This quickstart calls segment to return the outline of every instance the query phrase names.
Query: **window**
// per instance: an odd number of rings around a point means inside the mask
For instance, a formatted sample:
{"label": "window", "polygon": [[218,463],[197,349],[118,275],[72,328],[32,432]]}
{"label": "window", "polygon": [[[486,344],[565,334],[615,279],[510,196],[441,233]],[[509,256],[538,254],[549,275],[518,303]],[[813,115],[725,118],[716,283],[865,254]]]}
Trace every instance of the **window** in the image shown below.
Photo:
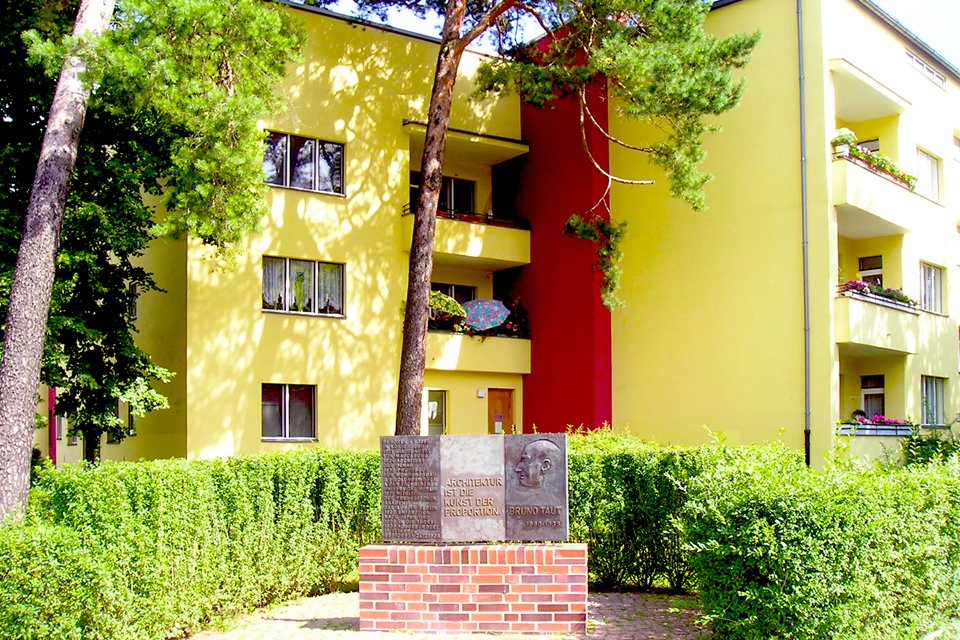
{"label": "window", "polygon": [[885,415],[885,404],[884,375],[866,375],[861,377],[861,405],[866,416],[869,419],[876,415]]}
{"label": "window", "polygon": [[872,153],[878,153],[880,149],[879,138],[874,138],[866,140],[858,141],[857,146],[864,151]]}
{"label": "window", "polygon": [[858,269],[861,281],[871,285],[882,287],[882,256],[871,256],[869,257],[859,258],[858,265]]}
{"label": "window", "polygon": [[330,142],[289,134],[269,132],[265,142],[266,149],[263,163],[264,179],[267,184],[328,193],[344,194],[343,175],[344,146],[338,143]]}
{"label": "window", "polygon": [[427,390],[427,421],[428,431],[427,435],[442,435],[446,433],[446,391],[442,390]]}
{"label": "window", "polygon": [[[463,179],[443,176],[438,204],[438,210],[451,212],[472,213],[476,212],[475,200],[476,182]],[[415,206],[419,193],[421,181],[421,172],[410,172],[410,199],[411,207]]]}
{"label": "window", "polygon": [[439,283],[431,283],[431,290],[437,291],[453,298],[461,304],[476,299],[476,286]]}
{"label": "window", "polygon": [[921,383],[922,415],[922,425],[930,425],[941,426],[946,424],[945,413],[944,409],[945,405],[945,378],[926,376],[921,376]]}
{"label": "window", "polygon": [[939,159],[919,149],[917,151],[917,178],[915,192],[932,200],[938,201],[940,197],[940,188]]}
{"label": "window", "polygon": [[137,320],[138,285],[135,283],[131,283],[128,288],[129,289],[130,297],[128,309],[128,313],[131,320]]}
{"label": "window", "polygon": [[939,267],[934,266],[926,263],[921,263],[921,276],[920,307],[925,310],[936,313],[943,313],[942,300],[942,290],[943,270]]}
{"label": "window", "polygon": [[932,82],[938,86],[945,87],[946,80],[944,76],[927,63],[916,54],[910,51],[906,51],[906,55],[910,64],[920,71],[926,77]]}
{"label": "window", "polygon": [[266,310],[320,315],[343,316],[343,281],[344,265],[340,264],[315,261],[263,256],[262,309]]}
{"label": "window", "polygon": [[[111,432],[107,432],[106,443],[108,444],[117,444],[121,441]],[[121,411],[121,401],[117,400],[115,405],[113,408],[113,414],[115,418],[120,419]]]}
{"label": "window", "polygon": [[315,438],[315,423],[314,412],[315,387],[311,385],[277,384],[262,384],[262,439],[290,439],[299,440]]}

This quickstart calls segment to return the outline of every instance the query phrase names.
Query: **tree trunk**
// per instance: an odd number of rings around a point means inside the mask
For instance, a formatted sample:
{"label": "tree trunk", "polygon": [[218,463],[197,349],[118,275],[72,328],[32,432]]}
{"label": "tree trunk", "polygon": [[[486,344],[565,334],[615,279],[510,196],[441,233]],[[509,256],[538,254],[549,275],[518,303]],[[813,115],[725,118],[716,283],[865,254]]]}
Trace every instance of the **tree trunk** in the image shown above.
{"label": "tree trunk", "polygon": [[421,185],[415,211],[409,266],[407,297],[405,310],[398,393],[395,435],[419,435],[429,309],[428,304],[433,261],[433,248],[438,200],[442,182],[442,167],[457,70],[465,47],[460,35],[466,7],[466,0],[449,0],[446,9],[440,48],[429,109],[421,171]]}
{"label": "tree trunk", "polygon": [[[41,357],[55,269],[55,258],[89,92],[79,78],[86,68],[84,61],[74,55],[64,61],[51,106],[26,215],[22,239],[12,282],[0,370],[0,517],[20,513],[25,509],[29,485],[29,465],[33,439]],[[113,0],[81,0],[73,32],[75,36],[87,33],[97,35],[105,29],[114,8]]]}

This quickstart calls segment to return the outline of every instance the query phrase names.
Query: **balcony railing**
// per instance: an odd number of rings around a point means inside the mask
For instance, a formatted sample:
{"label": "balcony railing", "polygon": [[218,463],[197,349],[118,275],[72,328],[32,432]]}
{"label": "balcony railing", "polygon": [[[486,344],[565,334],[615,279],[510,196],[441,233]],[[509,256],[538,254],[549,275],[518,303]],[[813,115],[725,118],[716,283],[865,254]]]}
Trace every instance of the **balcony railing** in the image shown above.
{"label": "balcony railing", "polygon": [[900,186],[909,191],[913,191],[913,187],[910,184],[907,177],[901,172],[898,176],[873,163],[864,157],[861,157],[850,154],[845,156],[839,156],[847,161],[863,168]]}
{"label": "balcony railing", "polygon": [[852,290],[844,287],[848,285],[838,285],[837,290],[838,296],[851,298],[874,304],[904,311],[917,315],[917,303],[911,300],[907,302],[876,293]]}
{"label": "balcony railing", "polygon": [[[491,212],[485,214],[481,213],[450,210],[439,206],[437,212],[437,217],[452,220],[457,220],[475,224],[479,224],[509,228],[529,230],[529,224],[526,220],[502,218],[497,217]],[[408,203],[403,206],[402,216],[410,215],[413,213],[411,203]]]}
{"label": "balcony railing", "polygon": [[836,430],[837,435],[850,436],[886,436],[901,437],[910,436],[917,428],[913,425],[881,424],[865,423],[851,424],[853,423],[841,423]]}

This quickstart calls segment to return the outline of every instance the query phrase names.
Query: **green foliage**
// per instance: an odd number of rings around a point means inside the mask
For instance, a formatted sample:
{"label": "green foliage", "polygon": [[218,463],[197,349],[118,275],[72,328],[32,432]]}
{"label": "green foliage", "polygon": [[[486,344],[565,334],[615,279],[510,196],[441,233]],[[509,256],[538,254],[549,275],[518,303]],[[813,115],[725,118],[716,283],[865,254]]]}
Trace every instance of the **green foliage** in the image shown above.
{"label": "green foliage", "polygon": [[276,601],[330,590],[355,567],[358,546],[379,540],[379,459],[374,452],[335,452],[314,450],[206,461],[172,460],[42,469],[32,492],[26,524],[0,529],[0,637],[161,639],[194,632],[213,619],[228,617]]}
{"label": "green foliage", "polygon": [[905,465],[923,465],[935,462],[945,462],[960,453],[960,442],[949,429],[945,431],[935,430],[925,435],[917,428],[910,436],[903,439],[902,443]]}
{"label": "green foliage", "polygon": [[877,169],[905,183],[911,191],[915,188],[917,180],[915,176],[905,173],[893,160],[879,152],[873,152],[862,149],[858,146],[854,145],[849,148],[849,154],[854,157],[859,159]]}
{"label": "green foliage", "polygon": [[704,613],[718,638],[847,638],[854,639],[915,638],[958,613],[960,599],[960,468],[955,464],[918,468],[862,471],[848,464],[817,472],[734,459],[726,452],[708,472],[698,476],[691,485],[691,497],[683,507],[688,538],[695,551],[690,561],[697,577]]}
{"label": "green foliage", "polygon": [[564,233],[597,243],[597,260],[596,267],[603,275],[600,291],[602,303],[610,310],[624,307],[624,302],[619,296],[620,281],[622,276],[622,269],[620,265],[623,255],[620,245],[626,233],[626,221],[617,223],[597,215],[589,221],[574,213],[566,222]]}
{"label": "green foliage", "polygon": [[[685,523],[681,517],[685,503],[691,498],[690,486],[693,479],[711,470],[721,458],[722,451],[719,447],[679,448],[659,446],[643,442],[634,436],[613,434],[609,429],[569,436],[568,443],[570,531],[571,540],[589,544],[591,579],[604,588],[635,588],[646,589],[665,584],[676,593],[692,588],[697,583],[690,564]],[[735,455],[760,464],[774,465],[782,469],[800,469],[803,457],[795,452],[773,447],[737,448]]]}
{"label": "green foliage", "polygon": [[264,133],[257,128],[257,119],[277,110],[281,103],[278,89],[287,63],[295,59],[303,38],[286,12],[258,0],[240,0],[226,4],[185,0],[158,3],[141,0],[124,0],[117,5],[111,29],[91,44],[64,37],[60,46],[30,34],[31,55],[53,70],[68,51],[80,53],[89,61],[88,81],[98,83],[90,105],[113,115],[133,116],[164,136],[163,167],[145,191],[163,195],[166,217],[158,228],[165,233],[189,232],[228,255],[249,231],[254,230],[265,211],[261,165]]}
{"label": "green foliage", "polygon": [[[262,213],[262,134],[255,123],[278,106],[277,85],[301,40],[288,15],[272,4],[251,0],[221,4],[207,0],[154,3],[131,0],[118,3],[111,30],[95,41],[75,42],[69,37],[78,2],[28,0],[5,8],[0,36],[0,138],[0,252],[0,315],[5,315],[25,211],[55,80],[39,72],[27,59],[43,61],[49,73],[55,75],[66,52],[79,52],[91,63],[87,80],[96,84],[86,117],[58,253],[42,368],[42,381],[59,388],[58,411],[70,417],[71,432],[98,441],[102,432],[122,440],[128,429],[115,415],[118,400],[127,402],[135,416],[166,406],[166,399],[151,386],[171,376],[135,345],[133,317],[137,296],[158,289],[151,275],[137,264],[155,231],[188,231],[228,255],[243,233],[254,228]],[[170,215],[158,221],[160,204],[167,206]]]}
{"label": "green foliage", "polygon": [[700,139],[718,128],[704,124],[703,117],[724,113],[738,104],[744,84],[733,79],[733,70],[743,67],[760,36],[756,33],[719,38],[703,31],[703,23],[712,3],[683,0],[606,0],[602,2],[534,3],[555,27],[557,35],[547,47],[521,47],[513,50],[510,59],[492,59],[482,69],[479,77],[482,90],[495,91],[516,87],[525,101],[542,106],[559,97],[580,93],[591,83],[602,77],[620,114],[654,124],[663,137],[624,145],[646,153],[651,161],[665,170],[670,180],[672,196],[688,201],[697,210],[704,208],[703,185],[711,178],[697,169],[705,156]]}

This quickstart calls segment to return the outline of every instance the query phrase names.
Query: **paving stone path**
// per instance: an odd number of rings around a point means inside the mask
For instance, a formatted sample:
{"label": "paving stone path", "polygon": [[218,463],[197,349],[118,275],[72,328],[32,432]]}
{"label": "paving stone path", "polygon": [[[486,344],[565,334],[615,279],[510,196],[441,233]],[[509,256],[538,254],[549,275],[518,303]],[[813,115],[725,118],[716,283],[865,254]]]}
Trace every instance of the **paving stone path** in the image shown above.
{"label": "paving stone path", "polygon": [[431,640],[526,640],[546,638],[553,640],[690,640],[709,637],[709,633],[695,624],[698,613],[695,599],[688,597],[627,593],[598,593],[589,595],[588,632],[583,635],[553,635],[547,636],[488,634],[426,634],[407,632],[376,632],[360,631],[358,618],[359,600],[357,593],[335,593],[306,599],[247,616],[235,622],[236,626],[226,631],[206,631],[193,636],[194,640]]}

